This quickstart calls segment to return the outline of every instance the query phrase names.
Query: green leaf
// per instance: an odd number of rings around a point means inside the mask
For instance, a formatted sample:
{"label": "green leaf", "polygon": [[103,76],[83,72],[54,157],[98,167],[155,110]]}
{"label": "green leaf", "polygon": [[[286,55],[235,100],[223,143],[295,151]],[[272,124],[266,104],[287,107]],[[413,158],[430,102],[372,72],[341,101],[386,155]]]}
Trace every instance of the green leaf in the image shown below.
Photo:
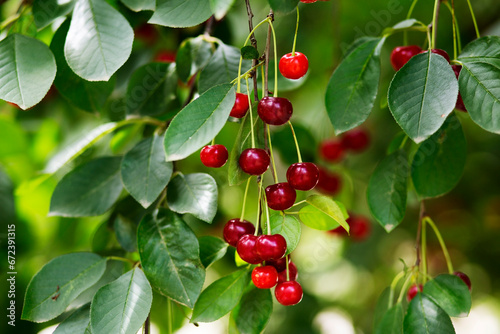
{"label": "green leaf", "polygon": [[413,183],[418,194],[422,197],[436,197],[445,194],[454,188],[460,179],[464,169],[467,155],[467,146],[465,137],[460,122],[454,114],[448,118],[440,130],[421,144],[414,156],[412,164],[411,172]]}
{"label": "green leaf", "polygon": [[314,229],[321,230],[331,230],[341,225],[349,233],[349,225],[345,220],[346,218],[341,207],[332,199],[326,196],[318,195],[311,195],[306,200],[310,205],[305,206],[299,210],[299,218],[304,224]]}
{"label": "green leaf", "polygon": [[49,216],[55,216],[72,217],[95,216],[103,214],[110,209],[118,198],[123,188],[120,176],[120,171],[121,157],[102,157],[79,166],[69,173],[65,175],[57,185],[51,199]]}
{"label": "green leaf", "polygon": [[462,52],[458,58],[459,61],[463,63],[488,63],[497,67],[500,67],[500,36],[485,36],[478,39],[474,40],[465,47]]}
{"label": "green leaf", "polygon": [[228,244],[222,239],[211,236],[203,236],[198,238],[200,249],[200,259],[204,267],[207,268],[212,264],[217,261],[221,259],[227,252]]}
{"label": "green leaf", "polygon": [[390,232],[401,223],[405,215],[407,204],[407,185],[409,166],[407,155],[404,150],[398,150],[386,157],[380,162],[371,176],[367,190],[367,201],[371,212],[379,224],[388,232]]}
{"label": "green leaf", "polygon": [[87,81],[75,74],[68,65],[64,53],[64,46],[67,33],[69,29],[70,21],[66,20],[58,29],[54,35],[50,47],[55,57],[57,65],[57,71],[54,84],[60,94],[76,107],[86,111],[93,112],[102,110],[108,98],[111,94],[115,85],[115,80],[113,76],[109,81],[97,82],[93,82]]}
{"label": "green leaf", "polygon": [[278,14],[287,14],[295,10],[299,2],[299,0],[268,0],[271,7],[274,12]]}
{"label": "green leaf", "polygon": [[113,228],[114,228],[117,240],[122,247],[128,252],[136,252],[136,242],[137,238],[136,236],[137,224],[128,218],[121,215],[118,215],[115,219],[113,223]]}
{"label": "green leaf", "polygon": [[154,11],[156,6],[156,1],[154,0],[121,0],[121,2],[127,6],[127,7],[133,11],[137,12],[147,10]]}
{"label": "green leaf", "polygon": [[137,69],[132,75],[128,84],[125,102],[127,114],[154,115],[165,113],[176,97],[177,81],[177,76],[174,64],[163,63],[149,63]]}
{"label": "green leaf", "polygon": [[170,209],[175,212],[180,213],[189,213],[206,222],[211,223],[216,214],[218,194],[216,181],[208,174],[200,173],[196,173],[184,175],[179,173],[170,182],[167,193],[167,202]]}
{"label": "green leaf", "polygon": [[225,16],[227,12],[231,7],[234,4],[235,0],[209,0],[210,2],[211,9],[214,14],[215,19],[219,21],[220,20]]}
{"label": "green leaf", "polygon": [[388,90],[388,106],[396,121],[414,142],[420,143],[436,132],[444,122],[446,118],[454,109],[458,94],[458,87],[455,75],[449,63],[442,56],[429,52],[413,56],[395,75]]}
{"label": "green leaf", "polygon": [[448,274],[442,274],[426,283],[424,287],[424,293],[427,295],[451,317],[467,317],[471,308],[471,295],[467,285],[457,276]]}
{"label": "green leaf", "polygon": [[249,282],[250,278],[250,273],[246,268],[235,272],[230,275],[221,278],[214,282],[203,291],[196,303],[193,310],[193,314],[191,318],[191,323],[200,322],[211,322],[220,318],[232,310],[237,305],[241,298],[245,288]]}
{"label": "green leaf", "polygon": [[228,84],[213,87],[204,93],[198,98],[191,102],[176,115],[171,122],[165,134],[165,149],[167,161],[175,161],[183,159],[195,152],[206,144],[216,136],[226,123],[235,100],[235,90],[233,86]]}
{"label": "green leaf", "polygon": [[169,297],[178,302],[192,308],[200,293],[205,279],[205,271],[200,261],[198,240],[193,232],[185,222],[176,214],[170,211],[162,209],[146,216],[139,225],[138,232],[138,248],[143,268],[152,286],[162,294]]}
{"label": "green leaf", "polygon": [[195,38],[188,38],[182,42],[177,52],[176,59],[176,71],[179,77],[184,83],[188,82],[190,77],[205,66],[211,58],[213,52],[212,47],[212,43],[207,42],[201,35]]}
{"label": "green leaf", "polygon": [[412,300],[409,305],[404,321],[404,327],[403,332],[406,334],[454,334],[455,331],[450,318],[444,311],[425,294],[419,292]]}
{"label": "green leaf", "polygon": [[250,45],[249,45],[242,47],[240,51],[241,51],[241,55],[243,58],[244,59],[258,59],[260,55],[257,49],[254,47]]}
{"label": "green leaf", "polygon": [[204,0],[157,0],[155,13],[148,22],[165,26],[177,28],[195,26],[204,22],[213,14],[210,5],[210,1]]}
{"label": "green leaf", "polygon": [[136,334],[145,321],[150,311],[152,300],[152,292],[151,287],[143,272],[139,268],[135,268],[98,290],[92,301],[90,313],[90,323],[92,333],[111,333]]}
{"label": "green leaf", "polygon": [[70,27],[67,36],[64,50],[66,59],[70,68],[79,76],[90,81],[107,81],[125,62],[130,56],[134,34],[130,25],[126,19],[115,9],[105,1],[97,0],[78,0],[73,11]]}
{"label": "green leaf", "polygon": [[2,84],[0,87],[0,98],[6,101],[17,104],[21,109],[25,110],[40,102],[47,93],[53,82],[56,74],[56,63],[53,55],[48,46],[36,39],[18,34],[11,34],[0,42],[0,76],[2,79]]}
{"label": "green leaf", "polygon": [[38,0],[33,2],[33,8],[32,8],[34,19],[35,24],[39,29],[43,29],[55,20],[60,17],[65,16],[70,13],[73,9],[75,2],[74,0]]}
{"label": "green leaf", "polygon": [[327,111],[334,128],[337,135],[353,128],[359,125],[365,121],[369,115],[373,107],[377,93],[380,74],[380,59],[379,61],[380,50],[386,38],[377,38],[375,39],[370,39],[359,45],[345,58],[333,73],[328,84],[326,94],[325,100]]}
{"label": "green leaf", "polygon": [[273,309],[273,300],[270,289],[259,289],[253,284],[249,284],[237,307],[234,309],[231,315],[234,318],[236,326],[240,333],[245,334],[259,334],[263,332],[271,316]]}
{"label": "green leaf", "polygon": [[73,312],[71,315],[58,325],[53,334],[84,334],[89,324],[90,320],[90,303]]}
{"label": "green leaf", "polygon": [[378,298],[377,301],[374,312],[373,319],[373,327],[374,331],[376,329],[389,308],[390,291],[390,287],[386,287],[382,292]]}
{"label": "green leaf", "polygon": [[50,320],[63,313],[68,305],[81,293],[98,281],[104,272],[106,267],[106,259],[92,253],[73,253],[60,256],[50,261],[37,273],[32,278],[27,288],[21,317],[22,319],[36,322],[44,322]]}
{"label": "green leaf", "polygon": [[290,254],[297,246],[300,240],[301,232],[301,225],[299,220],[293,216],[289,215],[283,215],[279,212],[271,214],[270,218],[271,234],[281,234],[285,239],[287,243],[287,254]]}
{"label": "green leaf", "polygon": [[163,138],[159,136],[155,135],[141,141],[128,152],[124,155],[121,165],[121,176],[125,187],[130,194],[145,208],[149,207],[158,197],[169,182],[173,168],[173,163],[165,161],[165,153],[163,147]]}
{"label": "green leaf", "polygon": [[398,303],[388,310],[383,317],[381,321],[376,328],[375,334],[403,334],[403,327],[404,313],[402,305]]}

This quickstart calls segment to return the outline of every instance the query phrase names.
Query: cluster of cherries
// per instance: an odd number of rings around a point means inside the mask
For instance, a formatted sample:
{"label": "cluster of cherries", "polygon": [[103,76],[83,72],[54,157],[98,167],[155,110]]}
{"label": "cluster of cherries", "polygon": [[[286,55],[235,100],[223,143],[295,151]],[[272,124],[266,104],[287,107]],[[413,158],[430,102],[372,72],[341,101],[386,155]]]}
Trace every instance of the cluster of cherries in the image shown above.
{"label": "cluster of cherries", "polygon": [[[423,53],[428,52],[427,50],[422,50],[419,46],[415,45],[410,45],[408,46],[401,46],[394,48],[391,54],[390,59],[393,67],[397,72],[401,68],[415,55]],[[460,93],[459,93],[456,104],[455,109],[462,111],[467,112],[462,98]],[[450,58],[446,51],[439,49],[432,49],[431,52],[438,54],[445,58],[450,63]],[[457,79],[458,79],[462,66],[460,65],[451,65]]]}
{"label": "cluster of cherries", "polygon": [[[411,285],[407,292],[407,300],[410,301],[415,297],[418,293],[423,291],[423,285],[421,284],[415,284]],[[465,273],[457,271],[452,274],[460,278],[467,286],[470,292],[471,288],[471,280]]]}

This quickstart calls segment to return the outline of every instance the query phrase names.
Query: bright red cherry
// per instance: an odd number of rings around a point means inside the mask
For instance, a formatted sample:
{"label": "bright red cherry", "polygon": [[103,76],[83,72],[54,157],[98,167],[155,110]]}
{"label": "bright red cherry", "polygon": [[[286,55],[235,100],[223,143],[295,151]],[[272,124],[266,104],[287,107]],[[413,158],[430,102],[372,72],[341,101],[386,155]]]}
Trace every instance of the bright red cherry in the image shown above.
{"label": "bright red cherry", "polygon": [[457,271],[453,273],[455,274],[454,275],[458,277],[467,285],[469,290],[471,290],[471,281],[469,277],[464,273],[462,272]]}
{"label": "bright red cherry", "polygon": [[370,139],[368,134],[366,130],[360,128],[354,129],[344,133],[341,139],[342,146],[346,149],[351,150],[356,152],[360,152],[366,149],[370,143]]}
{"label": "bright red cherry", "polygon": [[280,125],[284,124],[291,118],[293,111],[293,107],[289,100],[285,98],[281,97],[264,97],[259,101],[258,106],[258,112],[259,116],[266,124],[275,125]]}
{"label": "bright red cherry", "polygon": [[[318,0],[300,0],[300,2],[305,3],[313,3],[317,1]],[[324,1],[326,0],[322,0]]]}
{"label": "bright red cherry", "polygon": [[294,188],[287,182],[282,182],[284,183],[279,183],[268,186],[265,190],[266,197],[269,208],[279,211],[288,209],[295,203],[296,197],[296,192]]}
{"label": "bright red cherry", "polygon": [[[274,267],[275,267],[278,273],[286,269],[286,257],[283,257],[277,260],[270,260],[266,261],[266,265],[270,265]],[[290,264],[290,257],[288,257],[289,260],[288,260]]]}
{"label": "bright red cherry", "polygon": [[318,182],[319,178],[319,170],[317,166],[313,163],[307,162],[293,163],[288,169],[286,175],[287,180],[290,185],[297,190],[307,191],[314,188]]}
{"label": "bright red cherry", "polygon": [[275,297],[279,303],[285,306],[289,306],[298,304],[302,299],[303,295],[303,291],[301,286],[298,282],[294,281],[288,281],[286,282],[278,283],[278,284],[275,290]]}
{"label": "bright red cherry", "polygon": [[332,196],[336,194],[340,191],[342,183],[341,177],[335,172],[331,172],[322,168],[319,168],[319,180],[316,188],[321,192]]}
{"label": "bright red cherry", "polygon": [[254,284],[257,288],[262,289],[269,289],[273,287],[277,284],[278,280],[278,272],[273,266],[267,265],[261,267],[257,267],[253,269],[251,277]]}
{"label": "bright red cherry", "polygon": [[[463,101],[461,94],[459,92],[456,104],[455,109],[462,111],[467,112],[466,108]],[[458,80],[459,75],[462,68],[462,66],[460,65],[451,65],[452,69],[453,69],[457,79]]]}
{"label": "bright red cherry", "polygon": [[[449,62],[450,62],[450,58],[447,52],[441,49],[432,49],[431,52],[442,56],[443,57]],[[428,50],[424,50],[419,53],[424,53],[428,52]]]}
{"label": "bright red cherry", "polygon": [[255,232],[255,228],[253,224],[245,220],[241,221],[242,220],[235,218],[237,219],[232,219],[227,222],[224,228],[223,233],[224,240],[229,244],[234,247],[236,247],[240,238],[244,235],[248,234],[252,234]]}
{"label": "bright red cherry", "polygon": [[418,293],[423,291],[423,287],[421,284],[417,285],[418,284],[414,284],[408,289],[407,296],[407,300],[410,301],[414,298],[417,294]]}
{"label": "bright red cherry", "polygon": [[257,237],[252,234],[247,234],[242,236],[239,240],[237,244],[237,251],[240,258],[249,263],[253,264],[257,264],[262,262],[261,258],[256,252],[256,245]]}
{"label": "bright red cherry", "polygon": [[175,62],[176,58],[176,53],[172,51],[165,50],[161,50],[155,55],[154,60],[158,62],[172,63]]}
{"label": "bright red cherry", "polygon": [[302,77],[307,73],[308,67],[308,61],[307,57],[303,54],[299,52],[295,52],[295,56],[291,53],[286,53],[288,54],[283,55],[279,62],[279,70],[282,75],[286,78],[291,79],[298,79]]}
{"label": "bright red cherry", "polygon": [[275,234],[271,235],[261,235],[256,238],[255,247],[255,252],[263,261],[276,260],[281,258],[286,254],[287,244],[285,238],[279,234]]}
{"label": "bright red cherry", "polygon": [[320,143],[319,152],[321,157],[325,160],[331,162],[338,162],[342,160],[344,156],[344,147],[341,141],[337,139],[329,139]]}
{"label": "bright red cherry", "polygon": [[296,281],[298,277],[298,273],[297,268],[293,262],[290,262],[289,265],[289,280],[287,280],[287,273],[286,268],[278,273],[278,283],[281,283],[287,281]]}
{"label": "bright red cherry", "polygon": [[270,163],[270,159],[269,155],[265,150],[257,148],[250,148],[244,150],[241,154],[239,160],[239,164],[242,170],[246,173],[252,175],[260,175],[264,173],[269,167]]}
{"label": "bright red cherry", "polygon": [[224,145],[217,144],[215,145],[208,145],[203,148],[200,153],[200,157],[201,161],[205,166],[214,168],[218,168],[223,166],[227,162],[228,158],[228,151]]}
{"label": "bright red cherry", "polygon": [[409,46],[401,46],[394,48],[391,54],[390,60],[393,67],[397,72],[401,68],[414,56],[422,52],[422,50],[419,46],[415,45],[411,45]]}
{"label": "bright red cherry", "polygon": [[245,116],[249,108],[249,106],[248,95],[241,93],[236,93],[236,97],[235,102],[230,113],[230,116],[237,118],[241,118]]}

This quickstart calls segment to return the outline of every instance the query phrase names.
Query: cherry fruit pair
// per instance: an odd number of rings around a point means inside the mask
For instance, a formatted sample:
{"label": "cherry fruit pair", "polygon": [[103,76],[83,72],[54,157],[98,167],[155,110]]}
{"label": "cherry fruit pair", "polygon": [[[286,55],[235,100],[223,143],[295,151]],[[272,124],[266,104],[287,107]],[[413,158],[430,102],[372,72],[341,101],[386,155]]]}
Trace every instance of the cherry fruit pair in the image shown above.
{"label": "cherry fruit pair", "polygon": [[252,234],[246,234],[240,238],[237,244],[237,251],[239,256],[245,261],[252,264],[258,264],[264,261],[275,260],[282,258],[285,254],[287,246],[286,241],[280,234],[256,236]]}
{"label": "cherry fruit pair", "polygon": [[363,151],[369,146],[370,140],[369,136],[366,130],[360,128],[349,131],[343,134],[340,139],[329,139],[324,141],[320,144],[319,151],[321,157],[325,160],[331,162],[339,162],[344,158],[346,151],[352,151],[358,153]]}

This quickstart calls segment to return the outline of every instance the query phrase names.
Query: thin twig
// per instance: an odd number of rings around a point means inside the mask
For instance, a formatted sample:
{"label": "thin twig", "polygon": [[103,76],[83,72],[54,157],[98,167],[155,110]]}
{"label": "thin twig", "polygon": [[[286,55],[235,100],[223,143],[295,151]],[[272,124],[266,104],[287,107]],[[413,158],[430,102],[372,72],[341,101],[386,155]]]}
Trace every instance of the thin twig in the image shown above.
{"label": "thin twig", "polygon": [[[245,0],[247,13],[248,17],[249,31],[253,31],[253,19],[254,15],[251,8],[249,0]],[[253,81],[254,96],[254,100],[257,101],[259,100],[257,82],[256,70],[255,70],[251,73]],[[257,49],[257,41],[253,32],[250,38],[251,45],[256,49]],[[252,67],[255,68],[258,63],[258,59],[253,59],[252,62]]]}
{"label": "thin twig", "polygon": [[420,209],[418,225],[417,235],[415,247],[416,251],[416,260],[415,265],[417,268],[420,264],[421,260],[421,252],[420,245],[421,239],[422,225],[422,221],[426,215],[424,201],[422,200],[421,202]]}
{"label": "thin twig", "polygon": [[149,334],[150,332],[150,313],[149,313],[144,324],[144,329],[143,333],[145,334]]}

